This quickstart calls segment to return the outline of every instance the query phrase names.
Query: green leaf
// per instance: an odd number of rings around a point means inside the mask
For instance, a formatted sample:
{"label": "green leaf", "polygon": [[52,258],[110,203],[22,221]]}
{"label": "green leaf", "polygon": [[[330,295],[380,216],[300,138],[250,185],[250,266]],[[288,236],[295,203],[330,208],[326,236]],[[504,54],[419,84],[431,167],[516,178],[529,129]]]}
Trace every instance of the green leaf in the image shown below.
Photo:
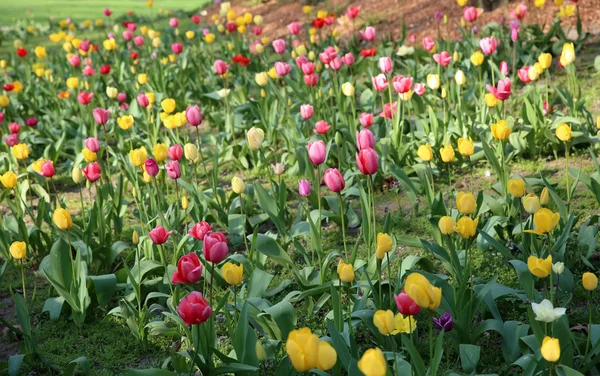
{"label": "green leaf", "polygon": [[480,358],[481,349],[479,346],[468,344],[460,344],[459,347],[461,363],[462,367],[466,373],[470,373],[475,372],[476,366],[478,365]]}
{"label": "green leaf", "polygon": [[126,375],[129,376],[172,376],[176,375],[175,373],[164,369],[160,369],[152,368],[150,369],[138,370],[132,369],[128,369]]}
{"label": "green leaf", "polygon": [[79,367],[82,372],[87,375],[90,371],[90,367],[88,359],[85,357],[80,357],[70,362],[69,363],[65,368],[62,375],[65,376],[72,376],[77,368]]}
{"label": "green leaf", "polygon": [[255,268],[252,273],[252,274],[248,283],[248,293],[247,298],[262,298],[264,294],[267,290],[269,285],[274,277],[273,275],[262,270],[258,268]]}

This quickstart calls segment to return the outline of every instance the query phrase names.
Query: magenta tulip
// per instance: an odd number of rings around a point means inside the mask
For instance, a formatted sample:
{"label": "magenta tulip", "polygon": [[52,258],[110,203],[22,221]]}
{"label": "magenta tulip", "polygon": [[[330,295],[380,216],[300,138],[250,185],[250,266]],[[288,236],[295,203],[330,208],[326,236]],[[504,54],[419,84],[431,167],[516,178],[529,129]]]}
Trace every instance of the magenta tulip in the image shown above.
{"label": "magenta tulip", "polygon": [[212,232],[207,234],[204,238],[203,247],[203,254],[205,259],[213,263],[218,263],[222,261],[226,257],[229,250],[225,236],[219,232]]}
{"label": "magenta tulip", "polygon": [[159,172],[159,167],[157,162],[152,158],[147,158],[145,162],[145,169],[148,174],[149,175],[153,177],[157,176]]}
{"label": "magenta tulip", "polygon": [[185,113],[186,117],[187,120],[190,125],[195,127],[201,124],[203,120],[202,114],[198,105],[194,105],[196,106],[188,106]]}
{"label": "magenta tulip", "polygon": [[362,174],[367,175],[371,175],[375,174],[378,170],[378,155],[373,149],[369,148],[364,148],[359,151],[356,155],[356,162],[358,167]]}
{"label": "magenta tulip", "polygon": [[206,235],[211,232],[211,228],[210,224],[204,221],[195,224],[188,232],[188,234],[198,240],[199,240],[203,241]]}
{"label": "magenta tulip", "polygon": [[90,182],[94,182],[100,179],[101,175],[101,169],[100,165],[96,162],[92,162],[87,165],[82,171],[84,175]]}
{"label": "magenta tulip", "polygon": [[171,231],[167,232],[165,228],[159,225],[158,225],[153,229],[148,233],[148,234],[150,238],[154,244],[159,245],[166,243],[166,242],[173,231]]}
{"label": "magenta tulip", "polygon": [[373,133],[368,129],[362,129],[362,130],[356,133],[356,144],[358,149],[361,150],[367,148],[372,149],[375,145],[375,141]]}
{"label": "magenta tulip", "polygon": [[320,165],[324,163],[326,158],[327,151],[325,143],[321,139],[313,143],[311,142],[308,143],[308,153],[310,161],[315,165]]}
{"label": "magenta tulip", "polygon": [[198,256],[192,252],[182,257],[178,260],[177,268],[174,272],[172,278],[172,284],[178,284],[182,283],[184,284],[188,284],[197,282],[201,277],[203,268]]}
{"label": "magenta tulip", "polygon": [[100,108],[95,108],[93,111],[93,116],[97,124],[102,125],[106,124],[108,122],[110,113],[109,110]]}
{"label": "magenta tulip", "polygon": [[212,313],[212,309],[207,301],[200,292],[193,291],[182,299],[177,307],[178,314],[183,320],[186,326],[195,324],[198,325],[203,323],[210,319]]}
{"label": "magenta tulip", "polygon": [[181,176],[181,170],[179,162],[177,160],[173,160],[169,162],[165,165],[165,166],[167,173],[170,178],[175,180],[180,178]]}

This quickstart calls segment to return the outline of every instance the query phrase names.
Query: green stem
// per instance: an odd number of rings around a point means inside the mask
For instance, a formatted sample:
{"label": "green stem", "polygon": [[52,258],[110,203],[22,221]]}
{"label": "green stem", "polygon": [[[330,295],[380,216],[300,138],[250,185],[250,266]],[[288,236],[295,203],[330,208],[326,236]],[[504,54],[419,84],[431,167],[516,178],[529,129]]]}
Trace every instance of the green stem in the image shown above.
{"label": "green stem", "polygon": [[345,224],[344,213],[343,200],[341,195],[338,191],[338,195],[340,207],[340,212],[342,228],[342,235],[343,239],[344,249],[346,260],[348,260],[349,262],[348,255],[347,247],[346,243]]}
{"label": "green stem", "polygon": [[391,281],[392,279],[390,259],[389,256],[389,252],[386,252],[387,265],[388,273],[388,281],[389,301],[389,308],[391,309],[393,305],[393,299]]}
{"label": "green stem", "polygon": [[21,278],[23,294],[23,298],[26,303],[26,288],[24,274],[25,274],[24,267],[24,259],[21,259]]}

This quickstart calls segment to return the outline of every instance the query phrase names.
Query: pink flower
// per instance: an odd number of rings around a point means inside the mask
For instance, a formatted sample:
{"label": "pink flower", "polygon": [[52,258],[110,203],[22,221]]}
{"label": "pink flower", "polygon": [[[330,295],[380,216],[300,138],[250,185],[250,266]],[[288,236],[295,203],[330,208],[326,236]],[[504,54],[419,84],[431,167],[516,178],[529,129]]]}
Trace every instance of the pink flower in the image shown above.
{"label": "pink flower", "polygon": [[285,52],[286,48],[286,44],[284,40],[282,39],[277,39],[272,42],[272,46],[276,54],[282,54]]}
{"label": "pink flower", "polygon": [[511,17],[515,18],[516,19],[522,19],[526,16],[527,8],[525,4],[519,4],[515,9],[515,10],[511,12]]}
{"label": "pink flower", "polygon": [[345,187],[345,181],[343,177],[339,171],[335,168],[330,168],[324,172],[323,180],[326,185],[332,192],[337,193],[341,192]]}
{"label": "pink flower", "polygon": [[487,90],[495,96],[499,100],[503,101],[509,98],[511,94],[511,82],[510,78],[506,78],[498,82],[497,88],[490,85],[486,86]]}
{"label": "pink flower", "polygon": [[90,137],[86,139],[84,143],[86,148],[95,153],[96,153],[100,150],[100,146],[98,138],[94,137]]}
{"label": "pink flower", "polygon": [[301,26],[299,22],[293,22],[289,24],[288,24],[287,28],[290,34],[295,35],[296,35],[300,32],[301,28]]}
{"label": "pink flower", "polygon": [[545,100],[544,99],[543,106],[543,115],[547,116],[545,115],[551,114],[553,113],[553,109],[552,105],[548,106],[548,102]]}
{"label": "pink flower", "polygon": [[404,290],[399,294],[394,294],[394,298],[398,311],[403,315],[409,315],[413,316],[419,313],[422,308],[414,302],[414,300],[407,295]]}
{"label": "pink flower", "polygon": [[362,126],[366,127],[370,127],[373,123],[373,114],[371,113],[365,113],[363,112],[359,117],[359,121]]}
{"label": "pink flower", "polygon": [[112,13],[112,11],[108,8],[104,8],[103,12],[105,16],[109,17]]}
{"label": "pink flower", "polygon": [[140,93],[139,95],[138,93],[137,99],[136,97],[139,106],[145,108],[149,106],[149,100],[145,93]]}
{"label": "pink flower", "polygon": [[359,31],[364,39],[368,41],[373,41],[376,37],[376,29],[371,26],[369,26],[364,29]]}
{"label": "pink flower", "polygon": [[159,168],[158,164],[155,160],[151,158],[147,158],[145,162],[145,169],[148,174],[149,175],[153,177],[157,176],[159,172]]}
{"label": "pink flower", "polygon": [[178,144],[175,144],[168,148],[168,157],[173,160],[177,161],[181,159],[183,155],[183,150],[182,146]]}
{"label": "pink flower", "polygon": [[357,131],[356,136],[356,144],[358,149],[361,150],[367,148],[374,148],[375,142],[374,136],[372,132],[365,128],[360,131]]}
{"label": "pink flower", "polygon": [[463,12],[463,16],[466,21],[472,23],[476,21],[478,17],[479,13],[475,7],[471,6],[467,7],[465,7]]}
{"label": "pink flower", "polygon": [[310,62],[305,62],[307,63],[303,63],[300,67],[303,72],[304,75],[309,75],[314,73],[314,67],[315,69],[314,63]]}
{"label": "pink flower", "polygon": [[519,79],[524,83],[528,83],[530,82],[530,78],[529,77],[528,72],[530,68],[529,66],[525,66],[517,71]]}
{"label": "pink flower", "polygon": [[203,241],[206,235],[211,232],[211,228],[210,224],[204,221],[195,224],[188,232],[188,234],[198,240],[202,240]]}
{"label": "pink flower", "polygon": [[397,108],[397,102],[393,102],[391,106],[388,102],[384,105],[382,113],[379,115],[381,116],[388,119],[392,119],[393,116],[395,116]]}
{"label": "pink flower", "polygon": [[203,118],[202,114],[198,105],[194,105],[196,106],[188,106],[185,113],[187,121],[190,125],[195,127],[201,124],[203,120]]}
{"label": "pink flower", "polygon": [[487,37],[480,40],[480,46],[484,54],[488,55],[492,54],[496,51],[498,43],[498,41],[493,37]]}
{"label": "pink flower", "polygon": [[343,61],[341,58],[335,57],[337,58],[332,59],[329,64],[330,68],[334,70],[335,71],[337,71],[341,69],[343,65]]}
{"label": "pink flower", "polygon": [[183,256],[178,260],[177,267],[172,276],[172,284],[178,284],[182,283],[186,284],[193,283],[197,282],[201,277],[203,268],[198,256],[192,252],[184,256]]}
{"label": "pink flower", "polygon": [[[32,127],[36,126],[38,123],[38,119],[34,117],[31,117],[25,120],[27,121],[25,122],[27,126]],[[1,119],[0,122],[2,121]]]}
{"label": "pink flower", "polygon": [[509,74],[509,67],[506,61],[502,61],[500,64],[500,72],[505,76]]}
{"label": "pink flower", "polygon": [[82,71],[82,73],[86,76],[91,76],[97,71],[89,65],[86,65]]}
{"label": "pink flower", "polygon": [[[297,56],[295,60],[296,65],[301,69],[304,64],[313,64],[311,63],[310,63],[308,58],[306,56],[302,55],[303,56]],[[314,64],[313,65],[314,67]]]}
{"label": "pink flower", "polygon": [[212,314],[212,309],[207,301],[200,292],[193,291],[182,299],[177,307],[178,314],[183,320],[186,326],[197,324],[196,325],[202,324],[210,318]]}
{"label": "pink flower", "polygon": [[324,163],[326,158],[327,152],[326,145],[321,139],[313,143],[311,142],[308,143],[308,153],[311,163],[318,166]]}
{"label": "pink flower", "polygon": [[100,165],[96,162],[92,162],[87,165],[82,171],[84,175],[90,182],[94,182],[100,179],[101,175],[101,169]]}
{"label": "pink flower", "polygon": [[93,116],[97,124],[102,125],[106,124],[108,122],[110,114],[109,110],[100,108],[95,108],[93,111]]}
{"label": "pink flower", "polygon": [[82,91],[78,93],[77,98],[79,102],[83,105],[85,105],[89,104],[94,95],[94,93],[90,93],[83,91]]}
{"label": "pink flower", "polygon": [[327,125],[329,124],[323,120],[319,120],[315,125],[314,133],[325,134],[330,130],[331,126]]}
{"label": "pink flower", "polygon": [[[81,51],[88,52],[91,45],[91,42],[88,40],[82,40],[80,44],[79,48]],[[75,56],[77,55],[72,55]]]}
{"label": "pink flower", "polygon": [[169,177],[174,180],[180,179],[181,175],[181,169],[178,160],[172,160],[165,165],[165,168]]}
{"label": "pink flower", "polygon": [[180,43],[173,43],[171,46],[173,53],[177,55],[181,53],[183,49],[183,45]]}
{"label": "pink flower", "polygon": [[55,175],[55,170],[53,162],[49,160],[43,163],[41,167],[41,175],[47,178],[51,178]]}
{"label": "pink flower", "polygon": [[274,63],[275,70],[278,76],[279,77],[283,77],[287,75],[291,72],[292,66],[287,63],[278,61]]}
{"label": "pink flower", "polygon": [[178,18],[170,18],[169,23],[169,25],[173,28],[174,28],[178,27],[179,23],[179,22]]}
{"label": "pink flower", "polygon": [[16,133],[14,134],[10,134],[6,137],[4,139],[5,143],[10,147],[11,147],[19,143],[19,141],[18,134]]}
{"label": "pink flower", "polygon": [[359,169],[363,175],[371,175],[375,174],[378,170],[378,156],[376,152],[371,148],[364,148],[359,151],[356,155],[356,162]]}
{"label": "pink flower", "polygon": [[425,84],[420,83],[416,83],[415,85],[414,83],[414,92],[419,96],[423,95],[425,91]]}
{"label": "pink flower", "polygon": [[442,51],[442,52],[438,54],[434,54],[433,57],[434,61],[443,66],[448,66],[452,60],[452,56],[446,51]]}
{"label": "pink flower", "polygon": [[426,37],[422,39],[422,44],[425,50],[430,51],[435,47],[435,42],[430,37]]}
{"label": "pink flower", "polygon": [[384,74],[380,74],[372,78],[372,82],[374,89],[378,91],[382,91],[386,89],[388,86],[387,78]]}
{"label": "pink flower", "polygon": [[308,86],[314,86],[318,83],[319,77],[319,76],[315,74],[311,74],[309,75],[305,75],[303,76],[305,84]]}
{"label": "pink flower", "polygon": [[139,36],[134,37],[133,41],[136,46],[140,47],[144,45],[145,40],[143,36],[139,35]]}
{"label": "pink flower", "polygon": [[74,67],[79,67],[81,63],[81,61],[79,55],[71,55],[69,58],[69,63]]}
{"label": "pink flower", "polygon": [[357,18],[360,12],[360,7],[358,7],[350,6],[349,8],[348,6],[347,12],[346,14],[349,19],[352,19]]}
{"label": "pink flower", "polygon": [[17,134],[20,132],[21,126],[21,125],[15,122],[12,122],[8,124],[8,127],[10,134]]}
{"label": "pink flower", "polygon": [[166,243],[166,242],[173,231],[171,231],[167,232],[165,228],[159,225],[157,225],[154,229],[150,231],[148,235],[154,244],[159,245]]}
{"label": "pink flower", "polygon": [[313,106],[309,104],[304,104],[300,106],[300,111],[301,117],[305,120],[312,118],[314,110]]}
{"label": "pink flower", "polygon": [[206,234],[203,244],[203,254],[206,260],[214,263],[218,263],[222,261],[226,257],[229,250],[225,236],[219,232],[213,232]]}
{"label": "pink flower", "polygon": [[231,66],[222,60],[219,59],[214,62],[213,66],[216,73],[216,74],[221,75],[225,74],[230,67]]}
{"label": "pink flower", "polygon": [[390,57],[381,57],[379,60],[379,69],[380,69],[382,73],[389,73],[393,68],[393,63]]}
{"label": "pink flower", "polygon": [[353,54],[351,53],[346,53],[342,58],[343,61],[345,65],[350,66],[355,62],[355,58]]}
{"label": "pink flower", "polygon": [[300,180],[298,186],[298,190],[300,195],[304,197],[306,197],[310,195],[311,189],[310,183],[306,180]]}
{"label": "pink flower", "polygon": [[394,88],[397,93],[401,94],[409,92],[411,90],[413,82],[413,77],[396,76],[392,79],[392,83]]}
{"label": "pink flower", "polygon": [[127,29],[128,30],[123,31],[122,36],[125,41],[128,41],[132,40],[133,36],[133,32],[131,30]]}
{"label": "pink flower", "polygon": [[514,43],[515,42],[517,41],[519,36],[519,32],[518,28],[512,28],[511,31],[511,39]]}

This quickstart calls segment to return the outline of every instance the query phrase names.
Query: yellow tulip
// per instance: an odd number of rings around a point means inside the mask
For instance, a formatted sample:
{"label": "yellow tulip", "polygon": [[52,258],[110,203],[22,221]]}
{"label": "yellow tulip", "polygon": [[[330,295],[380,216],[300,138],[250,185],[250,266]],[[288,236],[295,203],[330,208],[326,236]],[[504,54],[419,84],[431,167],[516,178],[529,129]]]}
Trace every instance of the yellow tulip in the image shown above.
{"label": "yellow tulip", "polygon": [[381,334],[385,336],[389,336],[393,332],[395,328],[395,324],[394,315],[391,310],[379,310],[374,313],[373,319],[373,323],[377,328]]}
{"label": "yellow tulip", "polygon": [[116,42],[114,38],[110,38],[103,41],[103,45],[104,49],[108,51],[115,50],[117,47]]}
{"label": "yellow tulip", "polygon": [[428,74],[426,82],[428,87],[432,90],[437,90],[440,86],[440,80],[438,75],[436,74]]}
{"label": "yellow tulip", "polygon": [[118,94],[118,89],[114,87],[107,86],[106,91],[107,96],[112,99],[116,98]]}
{"label": "yellow tulip", "polygon": [[551,232],[555,228],[558,223],[560,219],[560,213],[554,213],[550,210],[546,208],[540,208],[534,215],[534,219],[533,219],[537,232],[543,234]]}
{"label": "yellow tulip", "polygon": [[490,126],[493,137],[497,140],[501,140],[502,141],[507,140],[511,133],[511,129],[506,124],[505,120],[500,120],[500,121]]}
{"label": "yellow tulip", "polygon": [[530,214],[535,214],[541,207],[540,201],[536,195],[530,193],[523,197],[522,202],[523,200],[523,206],[526,212]]}
{"label": "yellow tulip", "polygon": [[312,12],[312,6],[308,5],[306,5],[302,7],[302,10],[304,14],[308,14]]}
{"label": "yellow tulip", "polygon": [[574,47],[573,43],[566,43],[564,44],[563,45],[562,52],[560,58],[560,62],[563,67],[566,67],[574,62],[576,58]]}
{"label": "yellow tulip", "polygon": [[168,149],[167,145],[163,143],[159,143],[154,146],[153,151],[154,156],[157,162],[162,162],[167,159],[168,155]]}
{"label": "yellow tulip", "polygon": [[452,163],[455,159],[455,153],[453,148],[452,145],[448,144],[449,145],[446,145],[440,149],[440,154],[443,162],[448,163]]}
{"label": "yellow tulip", "polygon": [[241,195],[245,190],[245,184],[244,180],[236,176],[234,176],[231,181],[232,191],[239,195]]}
{"label": "yellow tulip", "polygon": [[185,158],[189,161],[195,161],[198,156],[198,149],[196,145],[194,144],[188,143],[184,145],[184,152]]}
{"label": "yellow tulip", "polygon": [[71,176],[74,183],[79,184],[84,181],[85,177],[81,169],[82,168],[76,167],[73,168]]}
{"label": "yellow tulip", "polygon": [[401,333],[409,334],[413,332],[416,328],[416,322],[413,316],[410,315],[404,316],[399,312],[395,317],[395,328],[391,335],[395,335]]}
{"label": "yellow tulip", "polygon": [[466,77],[463,71],[459,69],[455,74],[454,78],[457,85],[461,86],[465,84],[466,82]]}
{"label": "yellow tulip", "polygon": [[42,46],[36,46],[34,50],[34,54],[40,59],[42,59],[46,57],[46,48]]}
{"label": "yellow tulip", "polygon": [[486,105],[491,108],[496,107],[499,101],[498,100],[494,95],[490,93],[486,93],[484,97]]}
{"label": "yellow tulip", "polygon": [[203,40],[209,44],[212,44],[215,40],[215,35],[211,33],[207,34],[203,37]]}
{"label": "yellow tulip", "polygon": [[459,153],[463,156],[468,157],[474,154],[474,145],[471,139],[472,138],[459,138],[458,141],[458,149]]}
{"label": "yellow tulip", "polygon": [[590,291],[591,291],[595,290],[598,286],[598,277],[594,274],[589,272],[585,272],[582,277],[582,284],[585,290]]}
{"label": "yellow tulip", "polygon": [[145,170],[143,173],[143,178],[144,182],[149,184],[150,183],[152,182],[152,178]]}
{"label": "yellow tulip", "polygon": [[137,80],[140,85],[146,84],[148,80],[148,78],[147,74],[141,73],[137,75]]}
{"label": "yellow tulip", "polygon": [[524,182],[522,179],[509,179],[508,182],[508,191],[512,196],[516,198],[520,198],[524,196],[526,193]]}
{"label": "yellow tulip", "polygon": [[393,242],[391,237],[386,233],[381,233],[381,232],[377,234],[376,251],[376,255],[377,259],[382,260],[386,253],[387,253],[391,251],[393,247]]}
{"label": "yellow tulip", "polygon": [[189,206],[189,201],[187,197],[188,196],[183,196],[181,200],[181,205],[183,210],[187,210]]}
{"label": "yellow tulip", "polygon": [[538,58],[538,61],[543,69],[547,69],[551,67],[552,61],[552,55],[548,53],[541,53]]}
{"label": "yellow tulip", "polygon": [[264,140],[264,132],[261,128],[252,127],[247,133],[247,139],[249,147],[252,150],[258,150],[261,146]]}
{"label": "yellow tulip", "polygon": [[337,354],[334,348],[328,342],[324,341],[320,341],[319,344],[317,363],[317,369],[324,371],[330,370],[334,367],[337,362]]}
{"label": "yellow tulip", "polygon": [[555,132],[557,137],[560,141],[566,142],[570,140],[571,138],[571,126],[568,125],[564,123],[562,123],[557,127]]}
{"label": "yellow tulip", "polygon": [[560,357],[560,346],[559,339],[546,336],[543,340],[541,348],[541,352],[544,359],[549,362],[553,363],[558,361]]}
{"label": "yellow tulip", "polygon": [[175,99],[167,98],[161,102],[161,106],[165,113],[169,114],[175,111],[176,105]]}
{"label": "yellow tulip", "polygon": [[128,130],[129,129],[133,126],[134,120],[133,116],[131,115],[125,115],[116,119],[119,127],[124,130]]}
{"label": "yellow tulip", "polygon": [[471,217],[464,216],[459,219],[454,229],[462,238],[467,239],[473,237],[476,233],[478,222],[478,217],[474,221]]}
{"label": "yellow tulip", "polygon": [[534,0],[534,6],[538,8],[542,8],[545,4],[545,1],[547,0]]}
{"label": "yellow tulip", "polygon": [[441,233],[445,235],[449,235],[453,233],[455,228],[456,224],[455,220],[452,217],[448,216],[442,216],[438,222],[438,227]]}
{"label": "yellow tulip", "polygon": [[417,154],[420,159],[425,162],[431,161],[433,158],[433,151],[430,145],[428,144],[423,144],[425,145],[420,145],[417,151]]}
{"label": "yellow tulip", "polygon": [[316,367],[318,361],[319,343],[319,339],[317,335],[313,334],[309,328],[303,328],[299,330],[294,330],[289,333],[286,345],[286,351],[290,359],[292,364],[297,371],[306,372]]}
{"label": "yellow tulip", "polygon": [[387,372],[387,362],[382,352],[379,348],[373,348],[366,351],[358,362],[358,366],[361,372],[366,376],[385,376]]}
{"label": "yellow tulip", "polygon": [[267,73],[265,72],[255,73],[255,81],[259,86],[263,86],[267,85],[269,77]]}
{"label": "yellow tulip", "polygon": [[462,191],[457,194],[456,199],[456,203],[458,210],[460,213],[469,215],[474,213],[477,207],[477,203],[475,197],[471,192],[462,192]]}
{"label": "yellow tulip", "polygon": [[23,84],[19,81],[14,81],[13,84],[14,85],[13,90],[14,93],[18,93],[22,92],[23,88]]}
{"label": "yellow tulip", "polygon": [[346,83],[342,84],[342,93],[347,97],[353,97],[355,92],[355,90],[354,85],[350,82],[344,82]]}
{"label": "yellow tulip", "polygon": [[22,143],[12,146],[11,151],[14,157],[19,160],[23,160],[28,158],[29,154],[29,150],[27,145]]}
{"label": "yellow tulip", "polygon": [[540,203],[542,206],[546,206],[548,204],[549,200],[549,192],[547,188],[548,187],[544,187],[540,195]]}
{"label": "yellow tulip", "polygon": [[222,275],[226,282],[230,285],[235,286],[241,283],[243,276],[243,264],[237,265],[230,262],[226,262],[222,268]]}
{"label": "yellow tulip", "polygon": [[195,32],[190,30],[185,33],[187,39],[192,40],[190,39],[194,39],[195,35]]}
{"label": "yellow tulip", "polygon": [[441,288],[434,287],[425,276],[419,273],[413,272],[406,279],[404,287],[406,294],[415,301],[415,303],[422,308],[435,310],[439,307],[441,300]]}
{"label": "yellow tulip", "polygon": [[527,265],[530,272],[535,276],[539,278],[546,278],[550,274],[552,265],[552,255],[550,255],[545,259],[539,258],[535,256],[529,256],[527,261]]}
{"label": "yellow tulip", "polygon": [[66,80],[66,84],[69,89],[77,89],[79,85],[79,81],[77,77],[70,77]]}
{"label": "yellow tulip", "polygon": [[14,172],[10,171],[6,171],[3,175],[0,176],[0,181],[5,188],[10,189],[14,188],[16,185],[18,180],[17,176]]}
{"label": "yellow tulip", "polygon": [[62,230],[66,230],[70,229],[73,225],[71,216],[69,212],[65,209],[63,208],[57,208],[54,212],[52,217],[54,223],[58,228]]}
{"label": "yellow tulip", "polygon": [[147,158],[147,152],[144,146],[141,147],[137,149],[132,149],[129,153],[130,159],[132,163],[135,167],[139,167],[145,164],[145,162]]}
{"label": "yellow tulip", "polygon": [[11,255],[14,259],[18,260],[23,259],[26,255],[26,251],[27,247],[25,242],[18,241],[14,241],[11,245],[9,249]]}
{"label": "yellow tulip", "polygon": [[340,260],[340,261],[337,268],[337,272],[339,277],[342,282],[346,282],[349,283],[353,281],[355,277],[354,273],[354,269],[352,264],[347,264],[343,261],[345,260]]}
{"label": "yellow tulip", "polygon": [[467,5],[468,1],[469,0],[457,0],[457,4],[461,7],[463,7]]}
{"label": "yellow tulip", "polygon": [[471,63],[475,66],[479,66],[483,63],[484,59],[484,56],[482,52],[478,50],[471,55],[470,59]]}
{"label": "yellow tulip", "polygon": [[82,154],[87,162],[92,162],[96,160],[97,158],[97,153],[92,151],[86,147],[85,146],[83,150],[82,148]]}
{"label": "yellow tulip", "polygon": [[10,100],[8,96],[6,95],[0,95],[0,106],[2,107],[6,107],[10,104]]}
{"label": "yellow tulip", "polygon": [[154,92],[148,92],[144,94],[146,95],[147,98],[151,106],[155,101],[155,96]]}
{"label": "yellow tulip", "polygon": [[35,172],[41,175],[42,173],[42,166],[47,160],[44,158],[40,158],[32,163],[31,166],[34,171]]}

